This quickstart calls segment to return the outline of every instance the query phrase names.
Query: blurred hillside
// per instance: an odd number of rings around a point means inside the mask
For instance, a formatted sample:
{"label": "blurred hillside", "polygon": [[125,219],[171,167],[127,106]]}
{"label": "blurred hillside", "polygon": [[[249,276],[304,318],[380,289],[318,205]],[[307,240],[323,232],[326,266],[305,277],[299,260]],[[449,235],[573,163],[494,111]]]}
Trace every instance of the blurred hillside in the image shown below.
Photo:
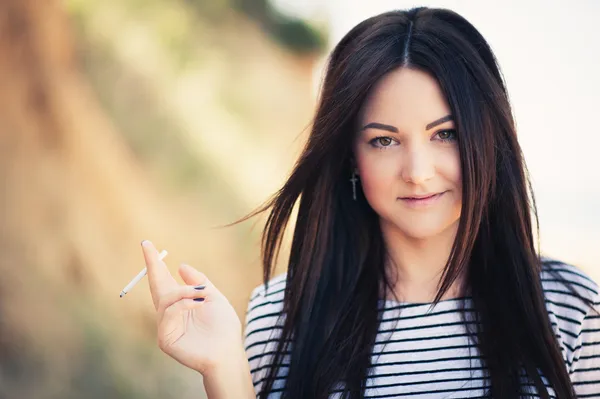
{"label": "blurred hillside", "polygon": [[0,398],[198,398],[202,391],[201,378],[161,354],[155,344],[154,313],[145,281],[120,301],[117,293],[144,266],[138,242],[146,238],[170,252],[166,260],[173,271],[183,260],[203,270],[228,297],[242,317],[250,290],[260,282],[258,235],[261,230],[248,223],[224,229],[216,228],[246,215],[279,187],[303,142],[300,134],[309,122],[313,105],[311,90],[313,65],[323,45],[320,34],[306,23],[281,16],[264,1],[235,0],[204,1],[112,0],[73,0],[63,1],[6,0],[0,3],[0,173],[1,188],[0,243]]}

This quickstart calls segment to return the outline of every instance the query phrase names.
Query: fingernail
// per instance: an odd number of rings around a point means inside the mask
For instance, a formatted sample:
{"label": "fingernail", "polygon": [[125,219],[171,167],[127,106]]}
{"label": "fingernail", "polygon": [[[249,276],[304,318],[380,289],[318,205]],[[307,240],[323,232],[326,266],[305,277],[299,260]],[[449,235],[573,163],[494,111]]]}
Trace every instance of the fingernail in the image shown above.
{"label": "fingernail", "polygon": [[147,240],[143,240],[141,243],[142,246],[149,247],[151,244],[151,242]]}
{"label": "fingernail", "polygon": [[193,288],[197,290],[201,290],[205,289],[205,285],[197,285],[199,286],[196,286]]}
{"label": "fingernail", "polygon": [[195,298],[192,300],[199,302],[201,302],[205,300],[205,298],[201,297],[199,298]]}

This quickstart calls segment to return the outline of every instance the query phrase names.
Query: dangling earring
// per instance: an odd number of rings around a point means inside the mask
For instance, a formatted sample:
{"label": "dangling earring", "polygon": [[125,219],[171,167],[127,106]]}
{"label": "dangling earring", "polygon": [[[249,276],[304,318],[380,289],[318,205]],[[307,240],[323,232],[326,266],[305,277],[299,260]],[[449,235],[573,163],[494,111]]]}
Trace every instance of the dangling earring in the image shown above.
{"label": "dangling earring", "polygon": [[352,182],[353,196],[353,200],[357,201],[356,184],[357,180],[358,182],[357,176],[355,171],[353,171],[352,178],[349,180]]}

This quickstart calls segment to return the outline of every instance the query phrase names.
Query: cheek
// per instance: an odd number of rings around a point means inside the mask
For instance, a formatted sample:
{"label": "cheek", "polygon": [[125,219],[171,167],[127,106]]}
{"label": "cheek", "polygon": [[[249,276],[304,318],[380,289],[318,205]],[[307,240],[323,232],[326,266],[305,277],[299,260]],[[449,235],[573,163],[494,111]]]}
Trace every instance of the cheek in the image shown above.
{"label": "cheek", "polygon": [[395,187],[395,181],[397,181],[397,177],[394,166],[393,157],[382,157],[381,154],[357,153],[357,165],[359,177],[362,189],[368,201],[372,203],[378,202],[378,198],[387,197],[387,194],[393,191]]}
{"label": "cheek", "polygon": [[448,204],[451,208],[453,213],[456,213],[456,217],[460,216],[460,212],[462,205],[462,170],[458,150],[457,148],[456,151],[447,152],[443,154],[440,154],[437,170],[437,174],[444,182],[444,188],[451,190],[451,196],[448,197],[452,200]]}
{"label": "cheek", "polygon": [[457,148],[455,152],[449,153],[444,157],[440,157],[441,160],[443,160],[440,164],[438,169],[440,174],[457,189],[459,189],[459,194],[462,187],[462,179],[460,159]]}

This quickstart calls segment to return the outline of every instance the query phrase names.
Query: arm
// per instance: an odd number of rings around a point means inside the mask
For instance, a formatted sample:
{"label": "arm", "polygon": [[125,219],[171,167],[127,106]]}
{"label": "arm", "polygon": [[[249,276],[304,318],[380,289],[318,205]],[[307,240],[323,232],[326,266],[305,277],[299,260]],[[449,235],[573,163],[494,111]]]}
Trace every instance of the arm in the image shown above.
{"label": "arm", "polygon": [[583,320],[582,327],[579,337],[573,364],[573,370],[571,374],[571,378],[578,398],[596,398],[600,397],[600,304],[597,300],[595,306],[591,309]]}
{"label": "arm", "polygon": [[[265,311],[265,300],[262,286],[258,286],[252,291],[247,308],[244,326],[244,339],[240,341],[240,346],[220,364],[203,373],[205,389],[209,399],[227,399],[250,398],[254,399],[256,395],[255,390],[251,366],[245,348],[253,342],[247,338],[249,334],[255,327],[253,324],[249,329],[249,322],[259,313]],[[261,346],[260,350],[266,349]]]}
{"label": "arm", "polygon": [[240,345],[239,349],[221,364],[217,365],[211,370],[204,373],[204,384],[208,399],[243,399],[241,398],[255,399],[255,393],[249,366],[243,347]]}

